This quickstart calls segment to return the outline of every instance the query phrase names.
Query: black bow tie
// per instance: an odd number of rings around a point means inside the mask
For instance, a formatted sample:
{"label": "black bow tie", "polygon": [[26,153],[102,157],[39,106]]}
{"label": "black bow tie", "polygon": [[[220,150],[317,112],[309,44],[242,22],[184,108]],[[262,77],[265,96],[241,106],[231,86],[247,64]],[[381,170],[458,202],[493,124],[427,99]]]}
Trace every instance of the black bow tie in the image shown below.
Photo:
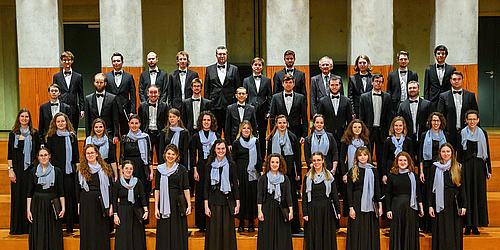
{"label": "black bow tie", "polygon": [[441,64],[437,64],[437,68],[443,68],[444,70],[444,64],[440,65]]}
{"label": "black bow tie", "polygon": [[195,101],[200,101],[202,99],[199,98],[197,99],[192,99],[193,103]]}
{"label": "black bow tie", "polygon": [[364,75],[360,75],[361,78],[366,78],[364,77],[368,78],[368,74]]}
{"label": "black bow tie", "polygon": [[65,71],[64,73],[65,77],[67,75],[71,75],[71,71]]}
{"label": "black bow tie", "polygon": [[405,74],[408,72],[406,71],[400,71],[400,73]]}
{"label": "black bow tie", "polygon": [[51,106],[58,106],[60,104],[58,103],[50,103]]}
{"label": "black bow tie", "polygon": [[382,94],[380,93],[373,93],[374,96],[380,96],[381,98]]}
{"label": "black bow tie", "polygon": [[179,70],[179,73],[183,73],[186,74],[188,72],[185,70]]}
{"label": "black bow tie", "polygon": [[225,65],[218,65],[216,66],[220,69],[222,69],[220,68],[225,69]]}
{"label": "black bow tie", "polygon": [[257,79],[261,79],[262,75],[254,75],[254,78]]}
{"label": "black bow tie", "polygon": [[453,94],[457,94],[461,95],[462,93],[462,91],[454,91],[453,89]]}
{"label": "black bow tie", "polygon": [[410,104],[413,103],[418,103],[418,100],[409,100]]}
{"label": "black bow tie", "polygon": [[157,73],[159,72],[155,69],[156,70],[150,70],[150,73]]}
{"label": "black bow tie", "polygon": [[293,97],[293,94],[292,93],[288,94],[285,93],[285,97]]}
{"label": "black bow tie", "polygon": [[121,75],[123,73],[120,71],[116,72],[114,72],[114,75]]}
{"label": "black bow tie", "polygon": [[286,73],[293,73],[293,69],[286,69]]}
{"label": "black bow tie", "polygon": [[156,108],[156,103],[152,104],[154,103],[148,103],[149,106],[152,106]]}
{"label": "black bow tie", "polygon": [[340,95],[335,95],[337,96],[333,95],[330,97],[333,99],[339,99],[340,97]]}
{"label": "black bow tie", "polygon": [[237,104],[237,107],[240,108],[245,108],[245,105],[243,105]]}
{"label": "black bow tie", "polygon": [[96,94],[96,97],[99,98],[99,97],[103,98],[104,96],[104,94]]}

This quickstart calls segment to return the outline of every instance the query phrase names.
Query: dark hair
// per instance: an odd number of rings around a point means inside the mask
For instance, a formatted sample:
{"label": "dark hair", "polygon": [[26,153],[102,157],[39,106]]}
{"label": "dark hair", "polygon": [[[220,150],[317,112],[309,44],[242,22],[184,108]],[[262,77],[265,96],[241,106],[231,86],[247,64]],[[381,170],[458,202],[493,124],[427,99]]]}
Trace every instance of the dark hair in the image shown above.
{"label": "dark hair", "polygon": [[220,50],[225,50],[227,54],[228,52],[228,50],[226,46],[222,45],[221,45],[216,48],[216,53],[217,55],[217,51]]}
{"label": "dark hair", "polygon": [[275,133],[278,128],[277,123],[279,119],[283,119],[284,118],[288,124],[288,119],[286,115],[282,114],[281,114],[277,116],[276,116],[274,120],[275,120],[274,123],[275,124],[271,132],[267,135],[266,140],[268,140],[273,137]]}
{"label": "dark hair", "polygon": [[478,117],[476,118],[480,118],[479,113],[477,110],[471,109],[469,110],[467,110],[465,114],[465,119],[468,119],[468,117],[470,114],[474,114]]}
{"label": "dark hair", "polygon": [[38,149],[36,156],[37,155],[38,156],[41,151],[48,151],[46,152],[50,155],[51,154],[50,150],[46,147],[45,147]]}
{"label": "dark hair", "polygon": [[78,167],[78,169],[87,182],[91,180],[91,174],[88,161],[87,162],[86,153],[87,149],[92,147],[96,153],[96,161],[101,165],[102,169],[106,174],[109,177],[113,175],[113,171],[111,167],[102,158],[100,153],[97,147],[93,144],[88,144],[83,148],[83,152],[80,157],[80,164]]}
{"label": "dark hair", "polygon": [[454,71],[453,70],[452,75],[459,75],[463,78],[461,79],[464,79],[464,76],[462,72],[460,71]]}
{"label": "dark hair", "polygon": [[179,117],[178,126],[186,130],[186,129],[183,124],[182,120],[179,118],[181,118],[181,114],[179,110],[175,108],[172,108],[168,111],[167,116],[167,123],[164,129],[168,131],[171,125],[169,119],[169,114],[172,114],[178,117]]}
{"label": "dark hair", "polygon": [[409,60],[409,53],[407,51],[403,51],[403,50],[397,53],[397,59],[399,60],[401,55],[406,55]]}
{"label": "dark hair", "polygon": [[172,150],[173,152],[177,154],[176,160],[174,161],[178,162],[180,161],[179,148],[174,144],[168,144],[165,148],[163,153],[162,151],[162,156],[165,162],[166,162],[166,158],[165,155],[168,150]]}
{"label": "dark hair", "polygon": [[123,56],[123,55],[118,52],[116,52],[112,54],[111,61],[113,61],[113,57],[118,56],[120,57],[122,62],[124,61]]}
{"label": "dark hair", "polygon": [[127,165],[132,165],[133,169],[135,169],[135,165],[134,165],[133,161],[129,160],[126,160],[122,162],[121,165],[122,170],[126,164]]}
{"label": "dark hair", "polygon": [[138,123],[141,123],[141,120],[139,116],[140,115],[134,114],[129,118],[129,122],[133,120],[131,119],[136,119],[140,122]]}
{"label": "dark hair", "polygon": [[355,119],[350,122],[343,135],[341,139],[341,142],[343,142],[349,145],[351,144],[354,137],[354,132],[353,134],[352,128],[355,123],[359,123],[362,127],[362,131],[360,135],[360,139],[364,142],[365,146],[369,144],[369,131],[368,129],[362,120],[358,119]]}
{"label": "dark hair", "polygon": [[432,127],[432,117],[437,115],[441,122],[440,129],[443,130],[446,128],[446,119],[443,114],[442,114],[439,112],[432,112],[429,116],[426,123],[427,129],[431,129]]}
{"label": "dark hair", "polygon": [[48,91],[49,93],[50,91],[50,89],[53,88],[57,88],[60,92],[60,86],[58,84],[54,83],[50,85],[49,84]]}
{"label": "dark hair", "polygon": [[294,78],[292,74],[285,74],[283,78],[283,82],[291,80],[294,81]]}
{"label": "dark hair", "polygon": [[[187,59],[187,66],[189,66],[190,62],[189,58],[189,54],[187,52],[183,51],[179,51],[176,56],[176,60],[178,60],[181,55],[186,57]],[[178,66],[178,63],[177,64]]]}
{"label": "dark hair", "polygon": [[160,90],[158,86],[156,85],[150,85],[148,88],[148,93],[151,88],[157,88],[155,89]]}
{"label": "dark hair", "polygon": [[284,53],[284,57],[288,56],[286,55],[292,55],[295,59],[295,52],[291,50],[286,50]]}
{"label": "dark hair", "polygon": [[202,112],[201,112],[199,116],[198,115],[197,126],[197,130],[201,131],[202,129],[203,131],[203,117],[205,116],[209,116],[211,119],[211,123],[210,130],[212,131],[216,131],[217,129],[217,120],[212,112],[206,110]]}
{"label": "dark hair", "polygon": [[226,149],[226,153],[225,155],[229,163],[230,161],[231,163],[232,159],[231,154],[228,148],[228,145],[224,139],[217,139],[213,144],[210,150],[210,153],[207,159],[207,164],[210,164],[216,159],[217,155],[215,151],[216,146],[222,143],[224,143]]}
{"label": "dark hair", "polygon": [[447,56],[448,54],[448,50],[446,46],[444,45],[439,45],[435,47],[434,51],[434,55],[436,55],[438,51],[445,51],[445,55]]}
{"label": "dark hair", "polygon": [[383,75],[379,73],[374,73],[376,74],[372,74],[371,82],[374,82],[376,78],[382,78],[382,82],[384,82],[384,77]]}
{"label": "dark hair", "polygon": [[287,171],[286,161],[285,160],[282,155],[275,153],[271,153],[273,154],[268,155],[263,165],[263,172],[266,173],[270,171],[271,170],[270,163],[272,158],[274,157],[278,157],[280,161],[280,166],[278,170],[281,174],[286,175]]}
{"label": "dark hair", "polygon": [[34,133],[34,129],[32,121],[32,117],[29,110],[27,109],[20,109],[18,113],[16,118],[14,126],[12,128],[12,132],[15,134],[21,134],[20,130],[21,126],[19,119],[21,114],[25,112],[27,112],[29,117],[29,121],[28,124],[30,131],[30,135],[33,135]]}
{"label": "dark hair", "polygon": [[91,133],[90,131],[90,136],[92,136],[96,135],[94,128],[97,123],[102,123],[104,128],[103,134],[107,136],[108,136],[108,133],[106,128],[106,124],[104,120],[100,118],[96,118],[96,120],[95,118],[92,124]]}
{"label": "dark hair", "polygon": [[255,57],[252,61],[251,65],[252,65],[256,62],[261,62],[259,63],[264,64],[264,59],[259,57]]}

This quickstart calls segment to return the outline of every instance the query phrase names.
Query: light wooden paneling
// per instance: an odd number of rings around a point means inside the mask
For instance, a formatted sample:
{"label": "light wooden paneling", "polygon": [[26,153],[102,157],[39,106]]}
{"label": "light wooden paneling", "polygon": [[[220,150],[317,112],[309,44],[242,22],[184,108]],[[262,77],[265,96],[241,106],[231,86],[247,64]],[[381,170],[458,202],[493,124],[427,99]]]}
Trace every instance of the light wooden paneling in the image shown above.
{"label": "light wooden paneling", "polygon": [[[372,66],[373,68],[374,69],[369,72],[373,74],[377,73],[381,73],[384,77],[384,84],[382,87],[382,91],[386,91],[387,81],[388,74],[393,71],[393,65],[385,65],[381,66]],[[354,70],[354,65],[349,65],[348,68],[348,76],[358,73]]]}
{"label": "light wooden paneling", "polygon": [[[140,103],[139,93],[138,88],[139,90],[139,82],[140,74],[146,69],[143,67],[123,67],[123,69],[124,71],[129,73],[132,74],[135,82],[136,92],[136,109],[137,109]],[[103,73],[106,73],[111,71],[114,69],[111,67],[102,67],[101,69]]]}
{"label": "light wooden paneling", "polygon": [[[206,67],[190,67],[188,68],[198,73],[199,78],[202,80],[203,84],[204,87],[206,83],[205,82]],[[203,87],[201,94],[203,98],[204,96],[204,88]],[[189,84],[191,84],[190,82]]]}
{"label": "light wooden paneling", "polygon": [[478,81],[478,65],[452,65],[458,70],[456,71],[461,71],[464,75],[464,80],[463,89],[476,93],[476,97],[477,99]]}

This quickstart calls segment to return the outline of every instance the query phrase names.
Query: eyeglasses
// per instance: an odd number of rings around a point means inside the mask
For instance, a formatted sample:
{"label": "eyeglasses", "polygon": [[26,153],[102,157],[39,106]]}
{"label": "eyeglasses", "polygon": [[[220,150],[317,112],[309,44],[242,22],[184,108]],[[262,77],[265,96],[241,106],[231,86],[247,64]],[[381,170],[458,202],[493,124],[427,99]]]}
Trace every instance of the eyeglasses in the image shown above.
{"label": "eyeglasses", "polygon": [[86,153],[86,155],[95,155],[97,153],[95,152],[90,152]]}

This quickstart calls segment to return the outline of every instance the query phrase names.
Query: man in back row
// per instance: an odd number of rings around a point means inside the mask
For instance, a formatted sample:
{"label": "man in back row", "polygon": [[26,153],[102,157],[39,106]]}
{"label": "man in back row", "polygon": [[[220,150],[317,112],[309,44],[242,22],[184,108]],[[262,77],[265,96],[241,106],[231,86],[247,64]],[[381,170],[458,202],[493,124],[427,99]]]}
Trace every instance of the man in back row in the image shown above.
{"label": "man in back row", "polygon": [[294,80],[295,86],[293,89],[294,92],[299,93],[307,97],[306,84],[305,77],[305,73],[295,68],[294,67],[294,63],[296,59],[295,56],[295,52],[291,50],[287,50],[284,54],[285,68],[279,71],[275,72],[273,79],[273,94],[278,93],[283,91],[284,75],[288,74],[292,75]]}

